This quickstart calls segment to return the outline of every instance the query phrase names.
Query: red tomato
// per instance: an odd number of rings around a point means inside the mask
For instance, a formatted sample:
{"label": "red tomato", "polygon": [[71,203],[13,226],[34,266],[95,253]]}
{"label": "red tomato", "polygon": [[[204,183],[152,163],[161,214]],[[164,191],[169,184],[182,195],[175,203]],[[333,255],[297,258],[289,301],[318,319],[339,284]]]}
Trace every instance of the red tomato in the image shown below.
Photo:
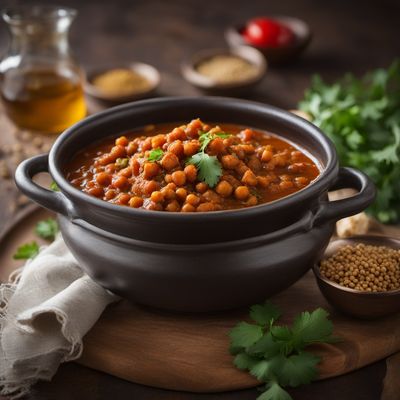
{"label": "red tomato", "polygon": [[255,18],[248,22],[242,34],[247,43],[255,46],[264,47],[278,47],[290,44],[295,38],[293,31],[285,25],[275,20],[264,18]]}

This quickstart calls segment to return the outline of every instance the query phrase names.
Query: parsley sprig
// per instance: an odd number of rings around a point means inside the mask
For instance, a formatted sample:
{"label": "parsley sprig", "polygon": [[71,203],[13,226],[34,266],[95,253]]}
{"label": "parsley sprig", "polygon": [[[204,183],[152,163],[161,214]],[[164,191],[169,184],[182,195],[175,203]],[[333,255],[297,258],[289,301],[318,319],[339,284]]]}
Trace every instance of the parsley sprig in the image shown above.
{"label": "parsley sprig", "polygon": [[337,341],[332,336],[332,323],[328,318],[328,313],[320,307],[311,313],[305,312],[298,315],[291,326],[276,324],[281,316],[280,310],[268,301],[264,304],[251,306],[250,317],[256,323],[241,322],[230,331],[231,344],[230,351],[235,356],[234,363],[237,368],[248,371],[258,380],[265,383],[264,391],[256,400],[291,400],[291,396],[282,388],[287,386],[294,387],[309,383],[317,377],[316,365],[320,362],[320,358],[304,349],[314,343],[330,342]]}
{"label": "parsley sprig", "polygon": [[222,168],[220,163],[217,157],[208,155],[205,151],[207,147],[211,141],[217,138],[228,138],[230,134],[223,132],[200,132],[199,140],[201,144],[200,151],[192,156],[187,160],[186,164],[192,164],[196,166],[198,173],[198,179],[205,182],[208,186],[212,188],[217,184],[219,179],[222,174]]}

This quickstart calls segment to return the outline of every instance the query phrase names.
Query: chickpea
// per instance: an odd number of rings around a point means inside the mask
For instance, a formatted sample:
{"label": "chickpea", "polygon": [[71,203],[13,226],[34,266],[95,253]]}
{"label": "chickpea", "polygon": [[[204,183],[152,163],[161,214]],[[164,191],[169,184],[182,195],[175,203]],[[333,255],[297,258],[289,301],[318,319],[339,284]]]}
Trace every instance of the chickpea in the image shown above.
{"label": "chickpea", "polygon": [[164,201],[164,194],[160,191],[156,191],[152,192],[150,197],[151,201],[155,202],[156,203],[160,203]]}
{"label": "chickpea", "polygon": [[177,140],[168,145],[168,151],[169,151],[175,154],[176,156],[180,158],[183,156],[184,152],[184,146],[180,140]]}
{"label": "chickpea", "polygon": [[266,176],[257,176],[257,182],[259,186],[264,188],[268,187],[269,183],[271,182],[271,178],[270,178]]}
{"label": "chickpea", "polygon": [[176,167],[179,163],[179,159],[178,158],[175,154],[171,152],[170,152],[165,153],[165,154],[161,160],[161,164],[163,168],[169,171]]}
{"label": "chickpea", "polygon": [[117,158],[122,158],[126,155],[126,151],[124,146],[119,145],[112,147],[110,154],[114,162]]}
{"label": "chickpea", "polygon": [[184,204],[181,210],[183,212],[195,212],[196,210],[196,208],[192,205],[188,203],[187,203],[185,204]]}
{"label": "chickpea", "polygon": [[253,172],[257,172],[261,170],[262,169],[262,165],[259,159],[254,155],[252,156],[251,156],[248,162],[248,166]]}
{"label": "chickpea", "polygon": [[186,199],[186,202],[191,205],[193,206],[197,206],[200,202],[200,198],[197,196],[193,194],[189,194]]}
{"label": "chickpea", "polygon": [[163,207],[161,203],[158,203],[151,201],[147,204],[146,209],[156,211],[163,211]]}
{"label": "chickpea", "polygon": [[309,179],[305,177],[301,176],[295,178],[295,182],[296,186],[300,187],[305,186],[309,183]]}
{"label": "chickpea", "polygon": [[167,133],[167,142],[170,143],[171,143],[176,140],[186,140],[187,138],[185,131],[182,127],[176,127],[178,128],[174,128],[168,135]]}
{"label": "chickpea", "polygon": [[272,159],[273,155],[272,151],[268,150],[264,150],[261,156],[261,161],[265,162],[269,162]]}
{"label": "chickpea", "polygon": [[248,197],[250,193],[248,187],[246,186],[240,186],[235,189],[235,197],[239,200],[246,200]]}
{"label": "chickpea", "polygon": [[184,155],[188,157],[189,157],[195,154],[199,151],[200,145],[200,143],[196,140],[192,140],[192,141],[184,143]]}
{"label": "chickpea", "polygon": [[129,142],[127,138],[124,136],[120,136],[122,137],[117,138],[115,142],[116,145],[119,146],[127,146]]}
{"label": "chickpea", "polygon": [[164,134],[158,134],[160,135],[153,136],[151,139],[151,147],[154,149],[160,148],[162,147],[165,142],[166,144],[166,138]]}
{"label": "chickpea", "polygon": [[126,150],[128,156],[130,156],[137,152],[138,148],[138,144],[134,142],[130,142],[127,147]]}
{"label": "chickpea", "polygon": [[244,129],[240,134],[244,141],[251,141],[254,135],[254,131],[251,129]]}
{"label": "chickpea", "polygon": [[228,197],[232,194],[233,188],[231,184],[224,180],[218,184],[216,188],[216,192],[223,197]]}
{"label": "chickpea", "polygon": [[120,193],[117,199],[117,203],[123,205],[128,204],[129,200],[130,202],[131,197],[130,195],[125,193]]}
{"label": "chickpea", "polygon": [[200,193],[204,193],[208,188],[208,185],[204,182],[199,182],[196,186],[196,190]]}
{"label": "chickpea", "polygon": [[250,170],[247,170],[243,175],[242,179],[240,180],[245,184],[251,186],[256,186],[258,182],[257,179],[256,175]]}
{"label": "chickpea", "polygon": [[248,199],[245,204],[247,206],[253,206],[257,205],[258,201],[256,196],[252,195],[248,198]]}
{"label": "chickpea", "polygon": [[210,189],[206,191],[202,196],[203,201],[206,200],[204,201],[215,203],[219,203],[221,200],[220,196],[215,192],[212,190]]}
{"label": "chickpea", "polygon": [[218,137],[218,138],[213,139],[209,144],[208,147],[208,151],[212,152],[214,154],[221,154],[225,152],[226,150],[225,146],[223,142],[223,139]]}
{"label": "chickpea", "polygon": [[151,179],[155,176],[159,174],[160,170],[160,169],[157,163],[153,162],[146,162],[144,165],[144,171],[143,175],[144,179],[150,180]]}
{"label": "chickpea", "polygon": [[237,167],[240,161],[239,160],[236,156],[232,155],[225,155],[221,158],[221,162],[224,168],[231,169],[233,169]]}
{"label": "chickpea", "polygon": [[172,173],[172,179],[174,183],[178,186],[183,186],[186,182],[186,174],[183,172],[185,171],[176,171]]}
{"label": "chickpea", "polygon": [[194,120],[192,120],[187,126],[185,130],[188,137],[194,138],[198,137],[198,134],[199,130],[203,129],[203,125],[199,118]]}
{"label": "chickpea", "polygon": [[133,196],[129,201],[129,206],[134,208],[138,208],[142,206],[143,204],[143,198],[137,196]]}
{"label": "chickpea", "polygon": [[196,211],[199,212],[203,212],[214,211],[215,209],[215,205],[213,203],[209,202],[204,202],[206,203],[202,203],[197,207]]}
{"label": "chickpea", "polygon": [[95,186],[97,187],[93,187],[88,190],[87,193],[95,197],[102,197],[104,195],[104,191],[103,188],[99,187]]}
{"label": "chickpea", "polygon": [[156,191],[160,189],[160,184],[157,182],[153,180],[149,180],[151,181],[146,181],[143,187],[143,192],[148,196],[150,196],[152,192]]}
{"label": "chickpea", "polygon": [[143,152],[148,150],[152,149],[152,137],[149,137],[147,138],[142,142],[141,149]]}
{"label": "chickpea", "polygon": [[161,193],[163,194],[165,199],[170,200],[171,200],[175,199],[176,195],[175,191],[172,189],[167,187],[163,187],[165,188],[161,189]]}
{"label": "chickpea", "polygon": [[192,183],[197,179],[197,170],[195,166],[191,164],[189,164],[184,168],[184,172],[188,181]]}
{"label": "chickpea", "polygon": [[172,200],[170,203],[169,202],[165,208],[166,211],[172,212],[176,212],[180,210],[180,208],[179,204],[176,200]]}
{"label": "chickpea", "polygon": [[112,181],[112,186],[121,190],[122,190],[128,186],[129,184],[129,182],[127,178],[123,176],[116,176]]}
{"label": "chickpea", "polygon": [[283,190],[292,188],[294,186],[293,182],[289,181],[281,181],[279,185],[282,190],[283,188]]}
{"label": "chickpea", "polygon": [[187,190],[183,188],[178,188],[175,193],[176,193],[176,197],[181,201],[185,201],[185,200],[187,196]]}
{"label": "chickpea", "polygon": [[133,158],[131,163],[133,175],[138,176],[140,173],[140,168],[141,166],[139,161],[135,158]]}
{"label": "chickpea", "polygon": [[102,186],[109,186],[112,180],[112,176],[104,172],[99,172],[101,173],[96,174],[95,178],[97,183]]}
{"label": "chickpea", "polygon": [[110,189],[106,191],[104,195],[105,199],[106,200],[110,200],[114,198],[117,194],[117,193],[114,189]]}
{"label": "chickpea", "polygon": [[170,174],[166,174],[164,178],[164,181],[167,183],[171,183],[172,181],[172,175]]}
{"label": "chickpea", "polygon": [[128,167],[125,168],[120,170],[118,173],[118,175],[124,176],[124,177],[128,178],[132,176],[132,168],[128,166]]}

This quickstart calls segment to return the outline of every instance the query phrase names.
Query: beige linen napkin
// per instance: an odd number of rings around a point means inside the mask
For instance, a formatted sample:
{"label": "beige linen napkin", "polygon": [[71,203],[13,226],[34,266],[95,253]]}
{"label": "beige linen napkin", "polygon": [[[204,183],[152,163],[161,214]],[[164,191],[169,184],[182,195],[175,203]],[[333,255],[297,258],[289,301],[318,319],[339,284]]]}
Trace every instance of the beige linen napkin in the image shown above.
{"label": "beige linen napkin", "polygon": [[51,245],[42,249],[35,259],[28,261],[24,267],[10,278],[10,283],[0,285],[0,394],[17,398],[27,393],[32,385],[39,380],[50,380],[56,372],[60,363],[80,358],[82,350],[82,338],[87,333],[97,320],[106,306],[118,298],[95,283],[80,269],[76,261],[65,245],[60,235]]}

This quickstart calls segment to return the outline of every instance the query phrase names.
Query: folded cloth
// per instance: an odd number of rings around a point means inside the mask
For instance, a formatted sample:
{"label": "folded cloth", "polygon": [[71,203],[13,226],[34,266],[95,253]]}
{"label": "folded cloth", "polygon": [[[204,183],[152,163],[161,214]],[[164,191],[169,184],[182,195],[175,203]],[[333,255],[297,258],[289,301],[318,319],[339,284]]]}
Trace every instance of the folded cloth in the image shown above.
{"label": "folded cloth", "polygon": [[77,262],[67,248],[60,235],[52,244],[41,249],[40,253],[10,278],[10,283],[0,285],[0,394],[16,398],[25,395],[33,384],[40,380],[50,380],[56,372],[60,363],[79,358],[82,352],[82,338],[92,327],[108,304],[119,299],[118,297],[105,290],[88,277],[80,268]]}

